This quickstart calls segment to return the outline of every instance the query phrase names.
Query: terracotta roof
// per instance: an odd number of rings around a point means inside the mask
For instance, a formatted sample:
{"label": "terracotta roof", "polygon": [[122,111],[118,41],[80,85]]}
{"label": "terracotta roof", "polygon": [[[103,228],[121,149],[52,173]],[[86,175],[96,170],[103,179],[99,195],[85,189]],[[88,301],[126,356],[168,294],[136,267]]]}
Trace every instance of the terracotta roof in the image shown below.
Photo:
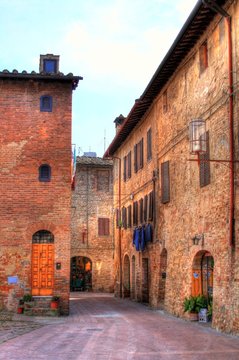
{"label": "terracotta roof", "polygon": [[105,167],[103,166],[109,167],[113,166],[113,161],[108,159],[104,159],[99,157],[92,157],[82,156],[78,156],[76,162],[77,160],[77,164],[81,165],[92,166],[98,166]]}
{"label": "terracotta roof", "polygon": [[73,91],[78,85],[79,80],[83,80],[83,77],[79,76],[75,76],[71,73],[64,75],[64,74],[60,72],[56,73],[47,73],[45,72],[37,73],[34,71],[30,72],[32,73],[26,73],[28,72],[24,70],[21,72],[19,72],[15,69],[11,72],[6,69],[0,72],[0,79],[7,79],[24,80],[31,79],[36,80],[51,81],[70,82],[72,83],[72,87]]}
{"label": "terracotta roof", "polygon": [[[214,17],[216,13],[212,10],[202,4],[202,0],[199,0],[195,6],[181,30],[161,63],[149,83],[141,96],[135,103],[123,124],[106,151],[104,157],[112,156],[127,138],[136,125],[138,124],[150,107],[156,97],[176,70],[179,65],[183,60],[204,32]],[[216,0],[216,4],[220,6],[224,5],[227,0]]]}

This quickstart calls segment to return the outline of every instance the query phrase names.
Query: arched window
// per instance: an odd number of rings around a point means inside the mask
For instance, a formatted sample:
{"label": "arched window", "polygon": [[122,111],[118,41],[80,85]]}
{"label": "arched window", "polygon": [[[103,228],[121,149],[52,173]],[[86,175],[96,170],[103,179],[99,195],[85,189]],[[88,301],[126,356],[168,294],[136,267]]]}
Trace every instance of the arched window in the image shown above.
{"label": "arched window", "polygon": [[43,112],[52,112],[52,97],[47,95],[45,95],[40,97],[40,111]]}
{"label": "arched window", "polygon": [[47,164],[42,164],[39,168],[39,181],[44,182],[49,182],[51,179],[51,167]]}
{"label": "arched window", "polygon": [[33,234],[32,239],[32,243],[37,244],[50,243],[54,243],[54,236],[50,231],[44,230],[40,230]]}

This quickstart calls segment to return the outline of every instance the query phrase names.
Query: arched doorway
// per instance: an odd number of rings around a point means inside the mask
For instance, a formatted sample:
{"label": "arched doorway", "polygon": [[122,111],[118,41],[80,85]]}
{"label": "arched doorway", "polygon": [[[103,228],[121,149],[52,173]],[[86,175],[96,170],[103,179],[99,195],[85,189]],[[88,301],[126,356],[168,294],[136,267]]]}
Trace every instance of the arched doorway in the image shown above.
{"label": "arched doorway", "polygon": [[159,283],[159,298],[158,296],[159,302],[159,306],[162,307],[164,306],[165,294],[166,281],[167,271],[167,250],[164,248],[161,253],[160,258],[160,264]]}
{"label": "arched doorway", "polygon": [[130,263],[129,256],[127,255],[125,255],[124,260],[124,273],[123,290],[123,297],[125,298],[130,296]]}
{"label": "arched doorway", "polygon": [[71,273],[70,290],[73,291],[90,291],[92,288],[92,262],[88,257],[78,256],[76,257],[71,258]]}
{"label": "arched doorway", "polygon": [[210,252],[206,251],[199,251],[195,256],[193,261],[192,278],[192,294],[193,296],[202,295],[206,296],[207,298],[212,297],[213,293],[213,277],[214,265],[214,261],[213,257]]}
{"label": "arched doorway", "polygon": [[136,297],[136,268],[135,261],[135,257],[133,254],[132,259],[132,280],[131,291],[131,295],[132,299],[135,299]]}
{"label": "arched doorway", "polygon": [[53,294],[54,278],[54,235],[50,231],[44,230],[40,230],[33,234],[32,239],[32,295],[39,296],[47,296]]}

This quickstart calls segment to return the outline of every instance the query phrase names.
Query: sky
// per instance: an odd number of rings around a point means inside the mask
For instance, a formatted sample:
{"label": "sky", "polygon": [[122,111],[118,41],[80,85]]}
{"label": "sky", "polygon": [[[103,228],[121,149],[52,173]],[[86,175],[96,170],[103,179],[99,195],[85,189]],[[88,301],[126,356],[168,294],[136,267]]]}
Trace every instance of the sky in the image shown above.
{"label": "sky", "polygon": [[52,0],[0,0],[0,70],[39,71],[39,60],[40,54],[51,54],[60,55],[60,71],[66,74],[71,73],[84,78],[73,93],[72,118],[72,143],[76,144],[77,154],[82,156],[84,152],[96,152],[98,157],[102,157],[105,151],[115,136],[115,127],[114,120],[121,114],[127,116],[134,104],[135,100],[140,97],[197,2],[197,0]]}

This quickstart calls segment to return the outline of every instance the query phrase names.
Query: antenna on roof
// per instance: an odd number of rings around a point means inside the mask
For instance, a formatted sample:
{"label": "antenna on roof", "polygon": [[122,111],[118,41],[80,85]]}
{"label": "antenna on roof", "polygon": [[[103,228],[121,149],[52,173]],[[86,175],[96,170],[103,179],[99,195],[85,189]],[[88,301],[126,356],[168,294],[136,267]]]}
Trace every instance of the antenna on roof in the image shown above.
{"label": "antenna on roof", "polygon": [[106,150],[106,129],[104,129],[104,154]]}

